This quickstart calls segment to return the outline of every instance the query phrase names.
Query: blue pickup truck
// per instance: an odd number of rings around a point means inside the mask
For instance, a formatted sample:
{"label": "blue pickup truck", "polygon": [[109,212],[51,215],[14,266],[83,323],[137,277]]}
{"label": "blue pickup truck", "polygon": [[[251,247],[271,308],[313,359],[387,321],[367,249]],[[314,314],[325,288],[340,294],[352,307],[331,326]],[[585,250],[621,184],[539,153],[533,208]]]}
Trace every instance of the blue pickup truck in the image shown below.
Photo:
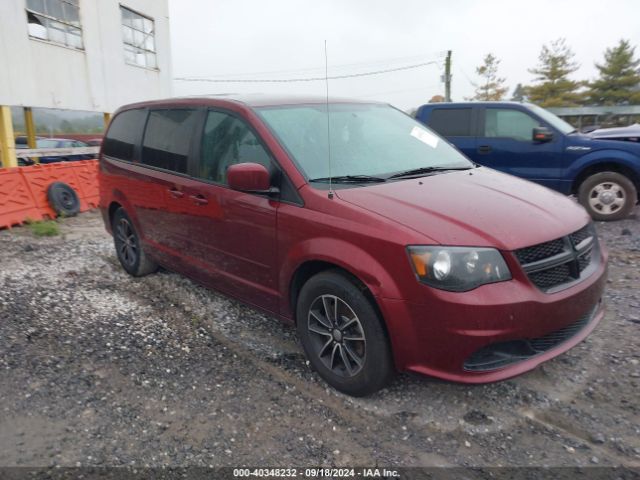
{"label": "blue pickup truck", "polygon": [[601,139],[577,132],[572,126],[546,110],[532,104],[509,102],[467,102],[463,103],[436,103],[423,105],[416,111],[416,119],[444,137],[472,160],[479,164],[539,183],[567,195],[574,194],[595,220],[616,220],[626,217],[632,210],[639,199],[640,181],[640,143]]}

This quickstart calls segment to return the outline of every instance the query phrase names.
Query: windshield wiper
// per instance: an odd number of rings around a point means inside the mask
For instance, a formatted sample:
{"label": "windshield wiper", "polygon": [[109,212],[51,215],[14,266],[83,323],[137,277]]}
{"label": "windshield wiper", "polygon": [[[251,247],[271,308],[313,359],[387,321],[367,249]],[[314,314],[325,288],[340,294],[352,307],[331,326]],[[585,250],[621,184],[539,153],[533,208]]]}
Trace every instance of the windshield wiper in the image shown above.
{"label": "windshield wiper", "polygon": [[342,175],[344,176],[326,177],[316,178],[308,180],[311,182],[329,182],[329,180],[336,183],[379,183],[387,181],[385,178],[366,175]]}
{"label": "windshield wiper", "polygon": [[387,179],[391,179],[405,177],[416,176],[436,172],[450,171],[461,170],[467,170],[475,167],[422,167],[420,168],[412,169],[400,172],[387,177]]}

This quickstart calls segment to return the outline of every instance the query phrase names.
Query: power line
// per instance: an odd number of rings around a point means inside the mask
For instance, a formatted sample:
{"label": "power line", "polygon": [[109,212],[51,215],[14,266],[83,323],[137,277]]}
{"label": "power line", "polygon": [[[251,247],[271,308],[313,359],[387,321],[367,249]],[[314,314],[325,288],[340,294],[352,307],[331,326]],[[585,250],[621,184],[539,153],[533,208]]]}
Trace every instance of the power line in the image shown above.
{"label": "power line", "polygon": [[413,69],[419,68],[431,65],[439,65],[439,61],[430,61],[415,64],[381,70],[340,75],[329,76],[328,78],[322,77],[291,78],[289,79],[230,79],[208,78],[180,77],[176,77],[173,79],[179,81],[194,82],[221,83],[277,83],[306,82],[332,80],[351,78],[383,74],[388,73]]}
{"label": "power line", "polygon": [[357,95],[353,98],[367,98],[385,95],[388,95],[400,93],[405,93],[417,91],[423,91],[427,89],[435,88],[440,86],[439,82],[438,84],[427,85],[419,88],[404,89],[378,92],[373,93],[364,95]]}
{"label": "power line", "polygon": [[[386,65],[396,63],[416,62],[420,60],[435,59],[443,59],[447,52],[443,51],[429,54],[393,58],[375,61],[350,63],[331,66],[332,70],[339,70],[347,68],[360,67],[374,67],[380,65]],[[292,74],[310,72],[320,72],[324,70],[324,67],[311,67],[309,68],[265,71],[255,72],[249,72],[233,74],[205,75],[190,75],[182,78],[224,79],[231,76],[240,77],[282,74]]]}

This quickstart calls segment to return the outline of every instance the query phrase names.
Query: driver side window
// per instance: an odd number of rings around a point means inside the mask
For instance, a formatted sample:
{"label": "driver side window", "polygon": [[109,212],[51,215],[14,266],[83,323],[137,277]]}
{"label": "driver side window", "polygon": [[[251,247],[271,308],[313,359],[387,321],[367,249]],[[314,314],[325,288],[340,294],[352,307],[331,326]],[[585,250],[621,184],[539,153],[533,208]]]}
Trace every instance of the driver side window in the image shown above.
{"label": "driver side window", "polygon": [[271,158],[245,122],[238,118],[223,112],[211,111],[208,114],[202,139],[201,157],[198,167],[198,177],[218,183],[227,185],[227,169],[230,165],[248,162],[262,164],[271,172]]}
{"label": "driver side window", "polygon": [[540,126],[539,122],[527,114],[517,110],[489,108],[485,110],[485,137],[493,137],[510,138],[522,141],[530,141],[532,138],[532,132],[533,128]]}

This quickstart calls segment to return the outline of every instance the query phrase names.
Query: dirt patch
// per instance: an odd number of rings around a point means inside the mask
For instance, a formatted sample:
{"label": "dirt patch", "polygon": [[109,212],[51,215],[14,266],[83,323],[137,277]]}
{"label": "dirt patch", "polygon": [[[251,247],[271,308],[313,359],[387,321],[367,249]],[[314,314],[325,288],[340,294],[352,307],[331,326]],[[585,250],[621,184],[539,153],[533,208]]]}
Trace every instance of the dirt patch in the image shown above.
{"label": "dirt patch", "polygon": [[494,465],[539,466],[640,465],[640,344],[640,223],[637,218],[596,226],[611,252],[606,317],[593,334],[571,351],[518,378],[492,385],[464,386],[411,375],[400,375],[389,388],[367,399],[353,399],[331,390],[307,365],[292,329],[239,303],[198,286],[176,274],[162,272],[140,279],[128,277],[116,262],[112,243],[96,211],[62,221],[58,237],[36,237],[25,227],[0,232],[0,465],[62,466],[91,465],[183,466],[284,465],[449,465],[472,466]]}

